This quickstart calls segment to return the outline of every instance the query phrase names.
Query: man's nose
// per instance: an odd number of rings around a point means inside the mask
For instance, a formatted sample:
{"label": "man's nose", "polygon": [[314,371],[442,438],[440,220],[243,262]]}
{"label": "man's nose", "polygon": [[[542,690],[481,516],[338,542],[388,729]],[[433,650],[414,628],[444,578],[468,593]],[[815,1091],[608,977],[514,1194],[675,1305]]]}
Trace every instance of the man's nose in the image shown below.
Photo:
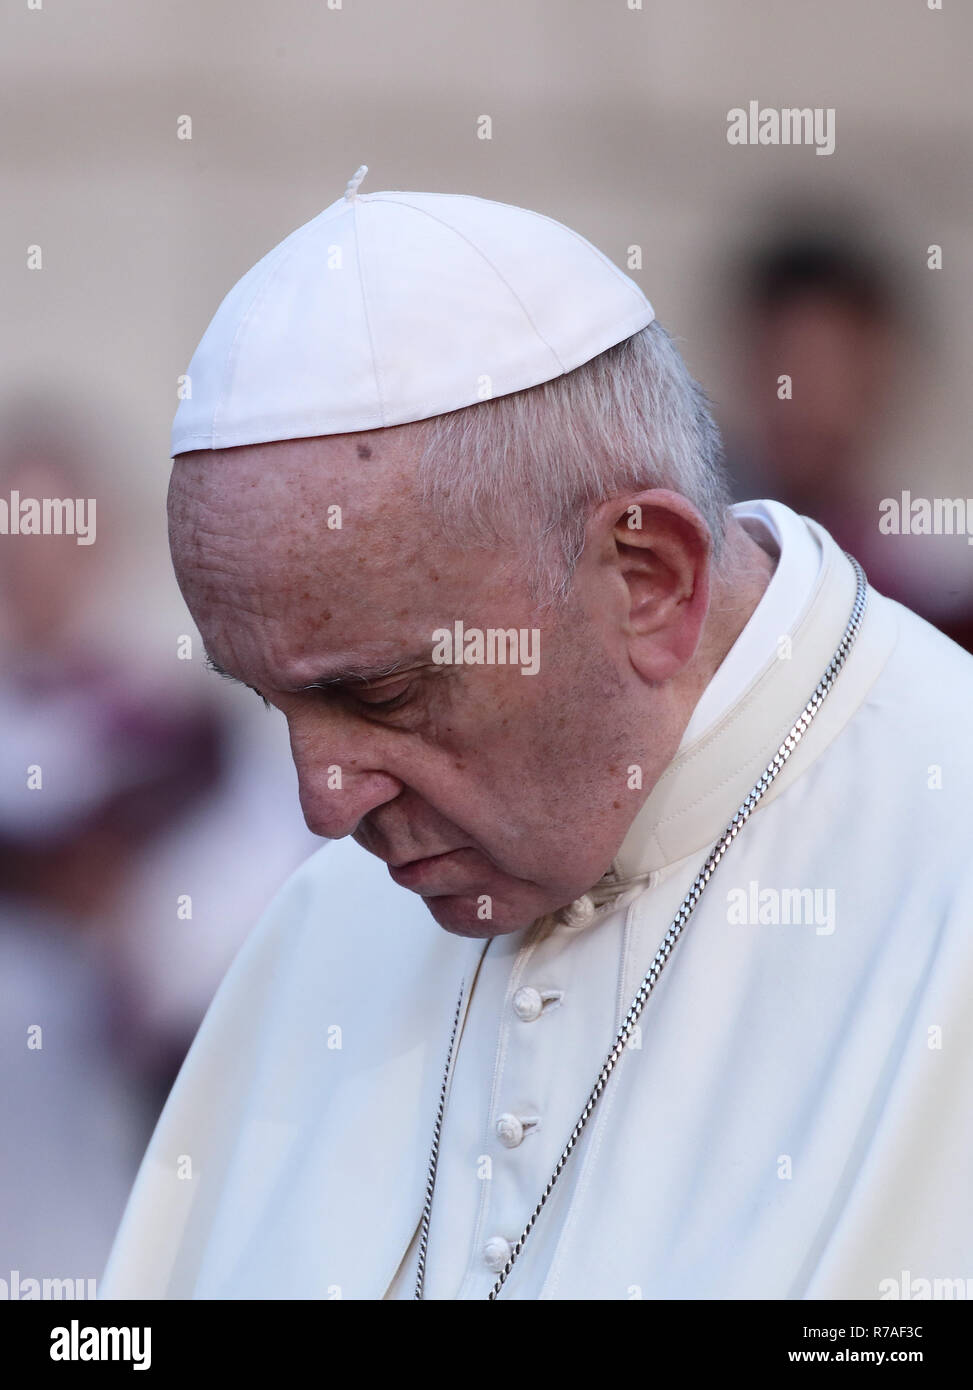
{"label": "man's nose", "polygon": [[300,803],[306,824],[313,834],[336,840],[352,834],[365,815],[399,795],[403,788],[402,781],[374,766],[374,746],[353,751],[347,745],[349,740],[333,741],[319,735],[304,734],[291,725],[291,749],[298,777]]}

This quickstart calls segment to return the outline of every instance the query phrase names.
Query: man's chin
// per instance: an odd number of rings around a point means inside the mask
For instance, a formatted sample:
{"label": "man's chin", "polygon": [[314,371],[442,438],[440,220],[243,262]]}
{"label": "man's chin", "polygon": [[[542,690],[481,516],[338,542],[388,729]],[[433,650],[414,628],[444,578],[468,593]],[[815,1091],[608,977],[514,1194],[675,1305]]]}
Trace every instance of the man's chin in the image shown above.
{"label": "man's chin", "polygon": [[531,881],[503,872],[479,850],[466,847],[388,869],[391,878],[401,887],[421,897],[436,922],[448,932],[464,937],[489,938],[522,930],[551,908],[550,893]]}
{"label": "man's chin", "polygon": [[540,913],[526,908],[518,909],[512,905],[508,906],[493,901],[487,905],[481,897],[455,895],[425,896],[423,901],[436,922],[445,930],[457,936],[484,939],[515,932],[531,925]]}

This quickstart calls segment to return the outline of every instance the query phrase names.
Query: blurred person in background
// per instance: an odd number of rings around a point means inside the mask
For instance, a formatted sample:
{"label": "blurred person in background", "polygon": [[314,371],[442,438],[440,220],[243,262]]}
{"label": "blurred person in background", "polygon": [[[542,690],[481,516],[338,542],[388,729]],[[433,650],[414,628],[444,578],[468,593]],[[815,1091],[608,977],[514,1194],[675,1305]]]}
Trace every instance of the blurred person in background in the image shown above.
{"label": "blurred person in background", "polygon": [[[0,460],[0,497],[96,499],[95,544],[78,544],[71,534],[5,534],[0,540],[0,1091],[4,1118],[0,1149],[0,1278],[89,1278],[99,1274],[141,1151],[216,981],[261,901],[261,875],[270,874],[263,895],[296,861],[303,841],[285,815],[278,838],[268,834],[269,856],[209,905],[218,927],[177,920],[175,886],[193,887],[193,860],[255,828],[251,802],[238,800],[255,758],[218,704],[183,682],[141,669],[98,633],[98,584],[118,569],[112,492],[96,479],[78,423],[25,402],[8,414]],[[164,916],[189,943],[179,950],[159,922]],[[173,960],[161,956],[154,934]]]}
{"label": "blurred person in background", "polygon": [[844,548],[859,558],[874,586],[918,612],[967,650],[973,650],[973,576],[967,554],[934,542],[924,551],[914,536],[894,537],[880,533],[878,523],[880,499],[900,493],[882,462],[882,432],[894,401],[905,395],[916,354],[926,347],[927,327],[918,314],[913,286],[898,264],[849,212],[829,217],[798,207],[774,216],[774,230],[756,238],[748,251],[737,256],[731,272],[731,311],[742,353],[736,364],[739,387],[731,420],[723,420],[736,499],[773,495],[803,514],[819,519]]}

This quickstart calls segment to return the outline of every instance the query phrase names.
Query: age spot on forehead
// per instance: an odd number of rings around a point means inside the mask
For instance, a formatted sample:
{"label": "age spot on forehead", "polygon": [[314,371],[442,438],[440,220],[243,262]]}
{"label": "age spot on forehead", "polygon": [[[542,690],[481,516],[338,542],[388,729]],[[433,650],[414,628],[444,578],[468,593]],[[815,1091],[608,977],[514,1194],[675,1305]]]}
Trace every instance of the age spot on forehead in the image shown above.
{"label": "age spot on forehead", "polygon": [[358,443],[356,449],[358,458],[364,460],[368,460],[372,458],[372,451],[371,447],[363,443]]}

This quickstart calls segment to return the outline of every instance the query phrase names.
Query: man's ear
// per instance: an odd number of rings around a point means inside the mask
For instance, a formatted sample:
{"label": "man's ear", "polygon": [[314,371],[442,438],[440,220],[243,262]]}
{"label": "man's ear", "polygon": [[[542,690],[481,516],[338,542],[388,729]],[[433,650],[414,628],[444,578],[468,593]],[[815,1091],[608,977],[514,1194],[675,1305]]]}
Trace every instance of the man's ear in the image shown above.
{"label": "man's ear", "polygon": [[672,679],[688,664],[697,649],[709,605],[709,574],[713,536],[701,514],[686,498],[669,490],[653,489],[611,500],[598,509],[592,523],[602,534],[602,555],[613,569],[615,586],[624,608],[624,634],[633,667],[652,685]]}

